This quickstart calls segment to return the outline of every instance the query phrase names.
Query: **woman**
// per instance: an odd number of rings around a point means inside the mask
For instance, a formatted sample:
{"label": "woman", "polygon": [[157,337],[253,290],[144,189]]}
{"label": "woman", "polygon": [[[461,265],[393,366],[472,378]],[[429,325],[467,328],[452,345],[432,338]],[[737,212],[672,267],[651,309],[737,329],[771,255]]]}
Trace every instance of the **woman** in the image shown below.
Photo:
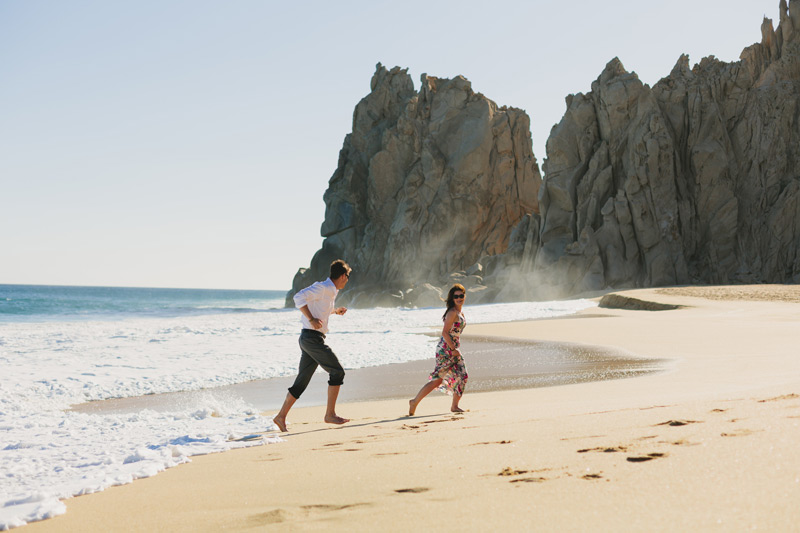
{"label": "woman", "polygon": [[441,338],[436,348],[436,365],[434,370],[430,375],[428,383],[422,387],[414,399],[409,400],[409,416],[413,416],[417,407],[421,400],[437,387],[442,386],[445,392],[453,396],[451,407],[451,412],[459,413],[464,412],[458,405],[467,382],[468,376],[462,355],[459,350],[460,342],[460,335],[465,326],[465,319],[462,310],[466,293],[465,288],[459,284],[454,284],[449,291],[446,304],[448,308],[443,316],[444,325]]}

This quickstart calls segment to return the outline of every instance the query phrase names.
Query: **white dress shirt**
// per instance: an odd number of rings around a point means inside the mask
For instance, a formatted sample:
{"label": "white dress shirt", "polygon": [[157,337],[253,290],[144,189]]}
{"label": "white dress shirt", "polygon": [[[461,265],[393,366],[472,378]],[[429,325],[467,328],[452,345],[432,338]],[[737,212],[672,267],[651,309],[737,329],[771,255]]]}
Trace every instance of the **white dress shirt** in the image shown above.
{"label": "white dress shirt", "polygon": [[[329,278],[323,282],[316,282],[310,286],[297,292],[293,297],[295,304],[298,309],[306,305],[314,318],[319,319],[322,323],[322,327],[318,331],[324,334],[328,334],[328,320],[330,315],[334,310],[334,303],[338,290],[332,280]],[[305,315],[301,313],[302,317],[302,324],[304,329],[315,329]]]}

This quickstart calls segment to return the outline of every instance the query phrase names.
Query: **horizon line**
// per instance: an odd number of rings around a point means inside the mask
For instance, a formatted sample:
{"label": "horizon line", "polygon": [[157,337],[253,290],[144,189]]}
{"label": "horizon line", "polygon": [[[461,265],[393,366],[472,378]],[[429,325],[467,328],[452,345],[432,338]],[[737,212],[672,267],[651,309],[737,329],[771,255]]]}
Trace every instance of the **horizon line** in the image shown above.
{"label": "horizon line", "polygon": [[8,283],[0,282],[0,287],[6,286],[29,287],[54,287],[85,288],[111,288],[134,289],[162,289],[185,290],[215,290],[238,291],[281,292],[287,292],[292,289],[253,289],[231,288],[207,287],[177,287],[155,286],[114,285],[93,285],[71,284],[55,284],[33,283]]}

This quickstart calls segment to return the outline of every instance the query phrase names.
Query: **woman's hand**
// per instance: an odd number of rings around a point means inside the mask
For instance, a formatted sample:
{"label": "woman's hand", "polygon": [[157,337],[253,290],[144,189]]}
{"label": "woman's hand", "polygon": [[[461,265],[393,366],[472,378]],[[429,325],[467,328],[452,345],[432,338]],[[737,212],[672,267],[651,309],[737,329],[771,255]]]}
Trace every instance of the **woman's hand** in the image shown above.
{"label": "woman's hand", "polygon": [[322,321],[317,318],[313,318],[309,320],[309,321],[312,327],[316,330],[321,329],[323,325]]}
{"label": "woman's hand", "polygon": [[345,307],[341,307],[334,309],[334,313],[338,315],[343,315],[347,312],[347,308]]}

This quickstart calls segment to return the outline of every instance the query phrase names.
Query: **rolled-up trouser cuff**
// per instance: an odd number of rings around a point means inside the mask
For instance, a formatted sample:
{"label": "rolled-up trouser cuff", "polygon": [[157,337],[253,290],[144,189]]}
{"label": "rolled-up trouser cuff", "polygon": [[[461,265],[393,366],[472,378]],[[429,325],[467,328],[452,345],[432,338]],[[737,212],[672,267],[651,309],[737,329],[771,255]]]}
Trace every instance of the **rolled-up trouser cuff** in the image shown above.
{"label": "rolled-up trouser cuff", "polygon": [[322,366],[325,371],[329,373],[328,385],[333,386],[339,386],[343,384],[345,372],[331,348],[324,343],[325,335],[315,330],[303,329],[300,336],[299,343],[301,350],[301,358],[297,377],[292,387],[288,389],[290,394],[297,399],[302,395],[318,366]]}

